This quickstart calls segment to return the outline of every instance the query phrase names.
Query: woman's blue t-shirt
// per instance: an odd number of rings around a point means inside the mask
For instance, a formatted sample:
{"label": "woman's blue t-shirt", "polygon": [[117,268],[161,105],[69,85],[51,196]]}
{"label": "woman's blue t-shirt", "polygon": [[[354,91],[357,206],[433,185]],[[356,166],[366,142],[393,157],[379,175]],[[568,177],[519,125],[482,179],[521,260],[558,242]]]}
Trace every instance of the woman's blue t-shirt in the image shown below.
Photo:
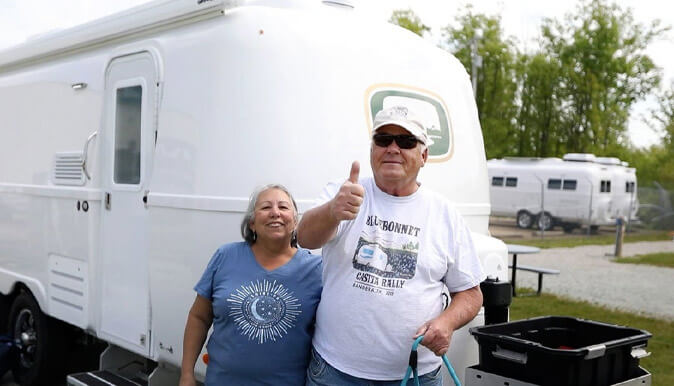
{"label": "woman's blue t-shirt", "polygon": [[322,289],[322,268],[320,256],[312,255],[305,249],[298,249],[290,262],[269,272],[258,264],[249,245],[244,242],[225,244],[215,252],[201,278],[194,288],[198,294],[212,302],[214,315],[213,330],[207,345],[209,356],[205,385],[304,385],[306,370],[310,357],[310,351],[316,312]]}

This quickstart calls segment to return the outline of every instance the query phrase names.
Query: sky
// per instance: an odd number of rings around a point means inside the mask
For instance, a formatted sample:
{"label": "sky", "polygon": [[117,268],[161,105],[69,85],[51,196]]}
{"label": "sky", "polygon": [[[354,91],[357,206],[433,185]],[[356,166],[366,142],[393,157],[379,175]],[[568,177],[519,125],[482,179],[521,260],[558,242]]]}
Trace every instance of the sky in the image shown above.
{"label": "sky", "polygon": [[[431,27],[431,33],[425,37],[437,44],[442,36],[442,28],[453,22],[455,17],[468,3],[473,5],[474,12],[490,15],[500,15],[505,35],[514,37],[521,43],[521,48],[533,50],[537,48],[536,39],[539,35],[541,22],[546,17],[562,20],[564,14],[575,10],[578,1],[572,0],[542,1],[538,0],[477,0],[469,1],[459,0],[350,0],[360,12],[366,12],[381,20],[387,20],[394,9],[411,9],[419,16],[423,23]],[[77,25],[148,1],[146,0],[0,0],[0,50],[24,42],[27,38]],[[657,17],[666,25],[674,26],[674,5],[660,0],[619,0],[622,9],[631,8],[637,22],[648,24]],[[642,122],[643,118],[654,105],[651,99],[635,105],[628,127],[630,139],[635,146],[643,147],[659,143],[661,136]],[[666,37],[651,44],[646,52],[663,71],[663,85],[668,86],[674,79],[674,32],[670,32]]]}

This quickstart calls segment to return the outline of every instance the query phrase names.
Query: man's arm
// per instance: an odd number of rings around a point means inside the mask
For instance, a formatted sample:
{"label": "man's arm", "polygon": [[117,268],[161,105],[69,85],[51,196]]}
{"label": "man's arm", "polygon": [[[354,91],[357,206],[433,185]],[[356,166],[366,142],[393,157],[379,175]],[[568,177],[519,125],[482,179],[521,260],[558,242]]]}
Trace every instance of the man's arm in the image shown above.
{"label": "man's arm", "polygon": [[299,245],[305,248],[314,249],[320,248],[335,236],[339,224],[339,220],[334,219],[331,214],[330,207],[329,201],[304,213],[297,229],[297,240]]}
{"label": "man's arm", "polygon": [[297,229],[297,237],[299,245],[305,248],[313,249],[320,248],[335,236],[340,221],[354,219],[357,215],[364,196],[364,188],[358,183],[359,169],[359,165],[358,161],[354,161],[352,165],[349,178],[340,188],[338,192],[333,199],[321,205],[306,212],[302,217]]}
{"label": "man's arm", "polygon": [[449,307],[445,310],[437,317],[423,324],[417,331],[414,338],[424,334],[424,338],[421,344],[425,346],[439,356],[445,354],[449,348],[451,337],[454,331],[462,327],[473,319],[477,314],[482,306],[483,300],[482,294],[479,285],[463,291],[450,294],[451,300]]}

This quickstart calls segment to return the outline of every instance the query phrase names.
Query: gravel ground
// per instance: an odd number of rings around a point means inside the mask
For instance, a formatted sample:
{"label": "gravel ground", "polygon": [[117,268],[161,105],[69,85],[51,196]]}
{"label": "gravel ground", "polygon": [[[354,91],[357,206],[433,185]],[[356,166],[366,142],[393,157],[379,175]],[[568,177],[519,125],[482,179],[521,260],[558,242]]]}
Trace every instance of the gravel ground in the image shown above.
{"label": "gravel ground", "polygon": [[[647,265],[621,264],[612,262],[614,250],[613,244],[603,246],[584,246],[572,248],[559,248],[543,249],[537,254],[518,254],[518,264],[557,269],[561,271],[560,275],[543,275],[543,292],[561,295],[643,315],[674,321],[674,292],[671,287],[674,282],[674,268],[666,268]],[[627,243],[623,245],[623,257],[661,252],[674,252],[674,241]],[[517,274],[517,287],[536,288],[538,274],[519,270]]]}

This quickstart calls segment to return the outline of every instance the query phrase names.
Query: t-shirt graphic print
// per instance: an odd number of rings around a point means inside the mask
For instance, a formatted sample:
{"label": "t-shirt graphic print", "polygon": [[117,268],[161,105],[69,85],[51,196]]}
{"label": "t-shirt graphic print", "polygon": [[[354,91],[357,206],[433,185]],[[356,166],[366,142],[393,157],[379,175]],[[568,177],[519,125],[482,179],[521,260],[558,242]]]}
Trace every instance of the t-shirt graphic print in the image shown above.
{"label": "t-shirt graphic print", "polygon": [[243,285],[231,294],[227,301],[231,304],[229,315],[237,325],[239,332],[260,344],[270,340],[275,341],[287,334],[288,330],[294,327],[297,317],[301,312],[299,300],[281,284],[275,281],[271,282],[265,279],[261,281],[252,282],[247,285]]}
{"label": "t-shirt graphic print", "polygon": [[370,293],[393,296],[396,288],[402,288],[406,280],[411,279],[415,276],[419,249],[418,235],[421,228],[411,225],[382,219],[375,215],[370,215],[365,222],[365,226],[358,240],[352,260],[353,267],[357,272],[354,286]]}
{"label": "t-shirt graphic print", "polygon": [[414,239],[395,237],[391,240],[385,240],[380,232],[375,232],[369,235],[366,229],[359,238],[356,251],[353,257],[353,267],[358,270],[373,273],[383,277],[407,279],[414,277],[416,267],[419,245],[418,240]]}

